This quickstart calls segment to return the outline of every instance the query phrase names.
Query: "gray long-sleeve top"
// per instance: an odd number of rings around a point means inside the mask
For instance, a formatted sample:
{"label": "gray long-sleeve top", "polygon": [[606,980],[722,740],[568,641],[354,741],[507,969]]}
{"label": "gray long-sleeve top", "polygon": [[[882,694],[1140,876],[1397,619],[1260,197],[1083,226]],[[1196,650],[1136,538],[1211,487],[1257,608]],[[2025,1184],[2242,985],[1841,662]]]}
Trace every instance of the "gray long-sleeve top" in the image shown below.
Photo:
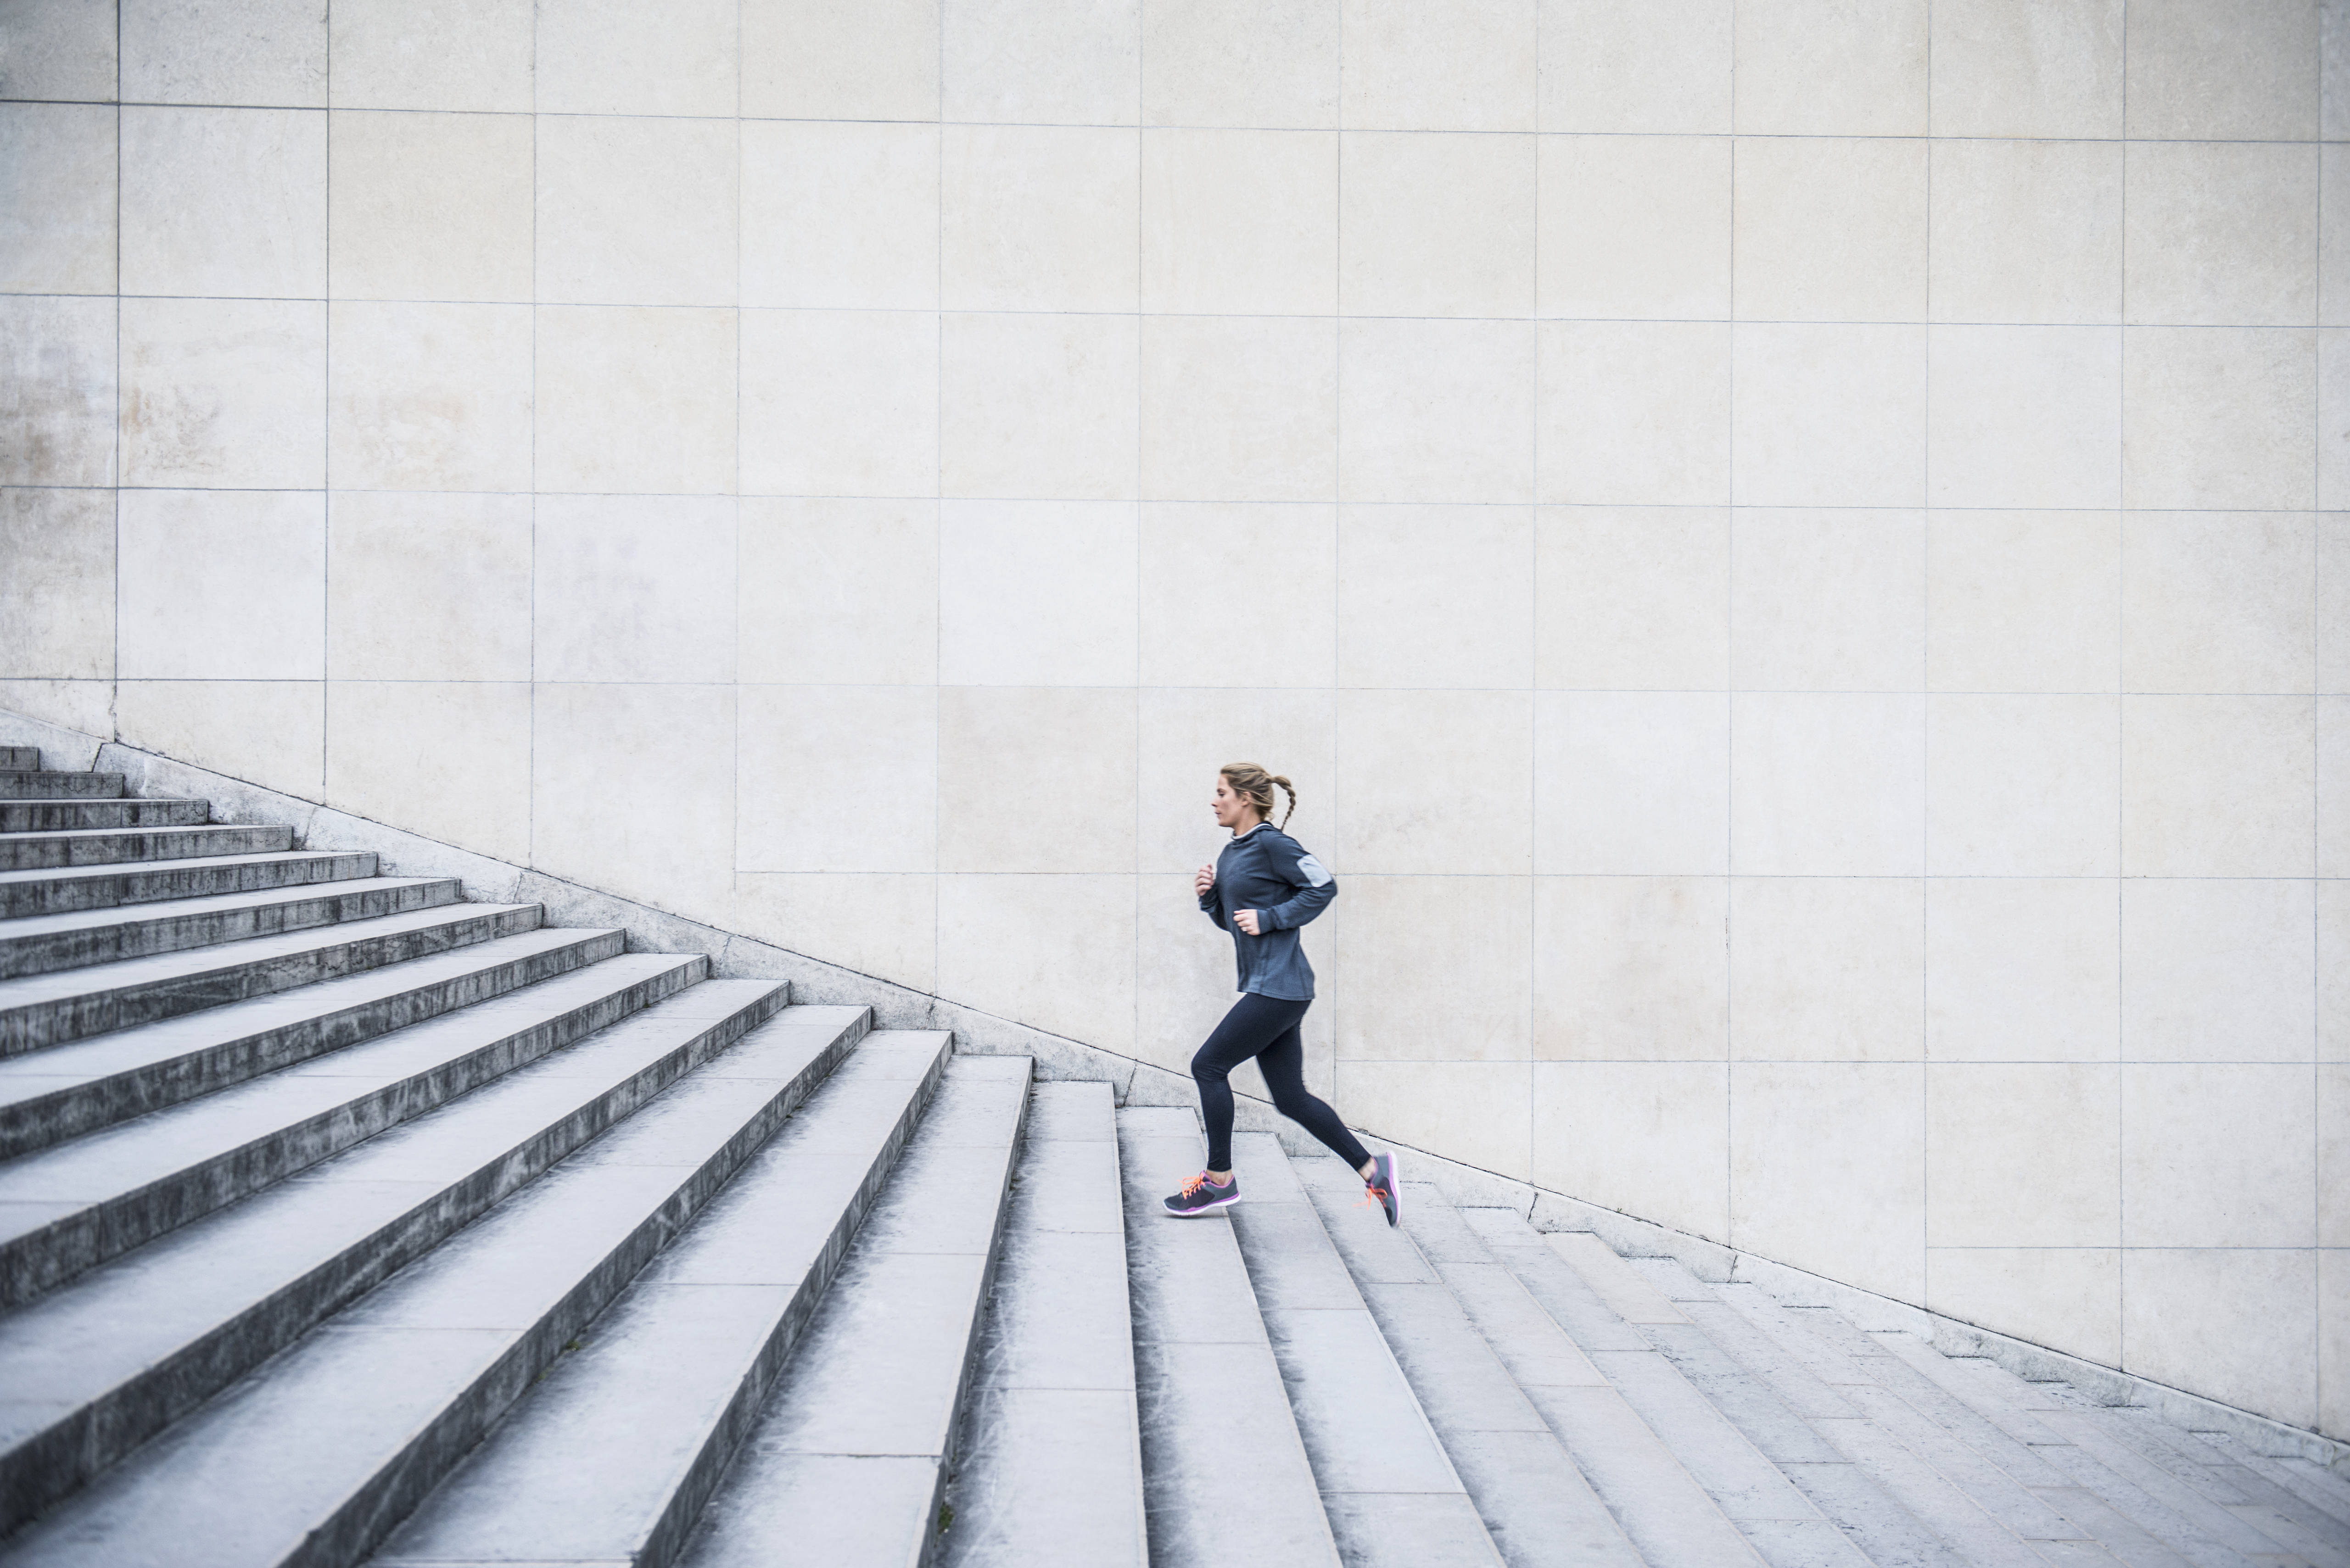
{"label": "gray long-sleeve top", "polygon": [[[1315,995],[1313,971],[1300,946],[1298,929],[1316,917],[1336,896],[1337,887],[1330,873],[1296,841],[1269,824],[1262,824],[1231,841],[1217,858],[1214,885],[1198,899],[1202,911],[1234,938],[1239,991],[1285,1000],[1310,1001]],[[1248,936],[1231,919],[1235,911],[1257,910],[1260,936]]]}

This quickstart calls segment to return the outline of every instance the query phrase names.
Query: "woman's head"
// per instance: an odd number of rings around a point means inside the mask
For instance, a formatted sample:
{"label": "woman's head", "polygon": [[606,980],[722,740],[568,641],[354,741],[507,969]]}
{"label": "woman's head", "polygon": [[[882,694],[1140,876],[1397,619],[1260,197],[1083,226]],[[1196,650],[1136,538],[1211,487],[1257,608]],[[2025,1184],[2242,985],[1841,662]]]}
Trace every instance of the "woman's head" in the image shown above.
{"label": "woman's head", "polygon": [[1276,785],[1287,797],[1288,804],[1281,820],[1284,827],[1297,802],[1293,784],[1286,777],[1271,774],[1255,763],[1236,763],[1221,768],[1212,804],[1219,825],[1236,831],[1244,830],[1254,820],[1270,820],[1274,801],[1274,792]]}

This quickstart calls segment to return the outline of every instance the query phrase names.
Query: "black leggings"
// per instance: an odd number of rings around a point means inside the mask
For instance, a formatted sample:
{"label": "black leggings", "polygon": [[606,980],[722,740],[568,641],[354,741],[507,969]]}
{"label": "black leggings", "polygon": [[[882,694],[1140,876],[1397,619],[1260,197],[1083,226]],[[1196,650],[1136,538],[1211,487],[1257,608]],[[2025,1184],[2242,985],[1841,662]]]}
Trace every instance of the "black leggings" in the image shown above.
{"label": "black leggings", "polygon": [[1243,993],[1192,1058],[1191,1069],[1199,1092],[1209,1138],[1209,1170],[1230,1170],[1234,1104],[1227,1075],[1243,1061],[1255,1056],[1278,1111],[1297,1122],[1358,1171],[1370,1155],[1347,1129],[1332,1107],[1307,1091],[1303,1081],[1303,1044],[1299,1026],[1311,1003]]}

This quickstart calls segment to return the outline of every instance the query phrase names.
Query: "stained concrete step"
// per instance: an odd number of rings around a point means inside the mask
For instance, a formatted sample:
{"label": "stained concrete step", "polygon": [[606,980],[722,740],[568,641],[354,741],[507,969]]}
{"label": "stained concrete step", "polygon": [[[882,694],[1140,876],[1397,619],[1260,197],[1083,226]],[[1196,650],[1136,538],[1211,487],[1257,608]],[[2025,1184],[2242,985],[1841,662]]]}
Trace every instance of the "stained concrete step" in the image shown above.
{"label": "stained concrete step", "polygon": [[[26,1561],[199,1561],[175,1554],[173,1513],[184,1542],[234,1561],[281,1561],[311,1528],[327,1532],[311,1546],[336,1563],[353,1559],[346,1514],[319,1506],[317,1487],[353,1483],[352,1457],[390,1423],[407,1438],[430,1435],[404,1494],[374,1493],[381,1527],[400,1518],[480,1429],[447,1427],[444,1404],[421,1396],[469,1342],[498,1390],[527,1382],[723,1176],[704,1144],[739,1160],[867,1029],[864,1009],[790,1009],[788,1026],[640,1126],[633,1115],[776,1015],[787,989],[763,981],[709,981],[96,1270],[0,1319],[0,1532],[16,1527],[105,1471],[105,1480],[9,1543]],[[508,1295],[460,1292],[450,1316],[340,1322],[274,1366],[329,1361],[338,1397],[328,1417],[273,1392],[307,1384],[256,1379],[109,1471],[106,1469],[411,1262],[427,1258],[426,1280],[463,1260],[486,1258],[571,1304],[520,1346]],[[555,1213],[553,1243],[539,1231],[502,1252],[512,1231],[472,1223],[528,1185],[535,1198],[507,1216]],[[593,1151],[548,1198],[533,1180],[593,1140]],[[291,1444],[263,1458],[237,1446],[249,1422]],[[705,1143],[678,1146],[656,1129],[681,1130]],[[608,1219],[633,1214],[616,1247]],[[491,1414],[477,1400],[454,1413],[467,1419]],[[474,1324],[453,1339],[434,1324]]]}
{"label": "stained concrete step", "polygon": [[348,882],[224,895],[141,906],[130,914],[118,909],[83,911],[0,923],[0,981],[160,953],[178,951],[456,903],[461,898],[461,884],[452,878],[377,877]]}
{"label": "stained concrete step", "polygon": [[1426,1223],[1419,1206],[1445,1202],[1431,1185],[1407,1182],[1403,1229],[1390,1228],[1355,1172],[1333,1157],[1291,1160],[1329,1236],[1504,1560],[1513,1568],[1643,1568],[1641,1558],[1575,1466],[1542,1417],[1415,1240]]}
{"label": "stained concrete step", "polygon": [[225,946],[125,960],[58,972],[0,981],[0,1058],[80,1039],[536,929],[543,914],[538,905],[468,904],[409,911],[323,929],[255,938]]}
{"label": "stained concrete step", "polygon": [[125,776],[119,773],[0,769],[0,799],[17,800],[44,799],[104,799],[122,797],[125,787]]}
{"label": "stained concrete step", "polygon": [[0,919],[16,919],[191,898],[364,878],[377,874],[377,856],[372,852],[291,851],[273,854],[204,857],[180,861],[0,873]]}
{"label": "stained concrete step", "polygon": [[40,751],[38,747],[22,746],[0,746],[0,771],[11,772],[26,771],[38,771],[40,767]]}
{"label": "stained concrete step", "polygon": [[2282,1512],[2329,1542],[2339,1544],[2342,1531],[2350,1530],[2350,1479],[2302,1457],[2262,1454],[2230,1434],[2187,1431],[2146,1410],[2127,1409],[2117,1412],[2132,1428],[2144,1428],[2150,1441],[2168,1446],[2224,1486],[2231,1486],[2256,1505]]}
{"label": "stained concrete step", "polygon": [[590,1325],[490,1437],[432,1493],[373,1560],[377,1564],[510,1563],[516,1559],[628,1563],[652,1568],[671,1563],[749,1429],[948,1067],[948,1035],[889,1031],[869,1034],[698,1218]]}
{"label": "stained concrete step", "polygon": [[0,833],[54,833],[80,830],[203,826],[209,823],[209,802],[202,800],[130,798],[112,800],[0,800]]}
{"label": "stained concrete step", "polygon": [[0,871],[23,871],[283,851],[293,847],[292,828],[282,826],[213,825],[196,826],[139,828],[99,828],[0,835]]}
{"label": "stained concrete step", "polygon": [[98,1264],[236,1200],[576,1041],[706,978],[704,957],[639,954],[617,958],[171,1108],[0,1165],[0,1304],[20,1304]]}
{"label": "stained concrete step", "polygon": [[348,1564],[362,1560],[434,1488],[677,1231],[690,1221],[832,1070],[864,1029],[862,1010],[813,1009],[787,1013],[706,1060],[610,1129],[107,1472],[10,1542],[12,1564],[169,1562],[189,1568],[290,1563]]}
{"label": "stained concrete step", "polygon": [[0,1159],[15,1158],[130,1118],[231,1086],[266,1073],[618,957],[626,950],[626,934],[617,930],[543,928],[0,1060]]}
{"label": "stained concrete step", "polygon": [[1035,1085],[948,1501],[951,1523],[943,1542],[944,1568],[1147,1568],[1149,1564],[1115,1107],[1108,1084],[1071,1082]]}
{"label": "stained concrete step", "polygon": [[1160,1200],[1201,1167],[1205,1150],[1195,1113],[1188,1109],[1128,1107],[1117,1113],[1149,1531],[1153,1568],[1220,1568],[1230,1561],[1233,1541],[1248,1542],[1251,1562],[1264,1568],[1337,1568],[1338,1553],[1254,1290],[1226,1210],[1186,1220],[1168,1216]]}

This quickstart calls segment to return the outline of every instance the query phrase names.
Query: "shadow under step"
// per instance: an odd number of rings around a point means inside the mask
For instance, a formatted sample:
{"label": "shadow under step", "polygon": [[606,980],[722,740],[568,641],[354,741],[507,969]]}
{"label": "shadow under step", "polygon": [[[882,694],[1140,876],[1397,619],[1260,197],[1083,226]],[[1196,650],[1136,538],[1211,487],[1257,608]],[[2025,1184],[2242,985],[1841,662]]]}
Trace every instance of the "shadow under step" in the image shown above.
{"label": "shadow under step", "polygon": [[374,877],[352,882],[215,896],[141,906],[132,913],[112,909],[0,922],[0,981],[161,953],[180,951],[457,903],[462,885],[452,878]]}
{"label": "shadow under step", "polygon": [[209,825],[209,801],[200,800],[151,798],[128,798],[107,800],[0,800],[0,833],[15,834],[69,832],[78,830],[197,826]]}
{"label": "shadow under step", "polygon": [[283,851],[293,847],[293,829],[283,826],[214,825],[196,826],[142,828],[100,828],[0,836],[0,871],[25,871]]}
{"label": "shadow under step", "polygon": [[120,773],[0,769],[0,800],[121,798],[125,789],[125,775]]}
{"label": "shadow under step", "polygon": [[16,919],[154,902],[366,878],[377,875],[379,859],[373,852],[288,851],[283,853],[207,857],[167,862],[0,872],[0,919]]}

